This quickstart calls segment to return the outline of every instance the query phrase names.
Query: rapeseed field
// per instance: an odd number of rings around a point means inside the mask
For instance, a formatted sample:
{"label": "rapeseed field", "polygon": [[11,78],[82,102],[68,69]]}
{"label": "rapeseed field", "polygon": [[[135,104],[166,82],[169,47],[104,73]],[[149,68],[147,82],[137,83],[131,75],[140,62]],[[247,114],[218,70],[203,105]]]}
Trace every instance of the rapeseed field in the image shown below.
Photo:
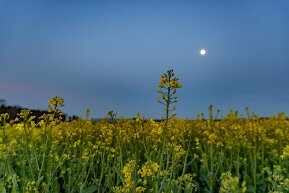
{"label": "rapeseed field", "polygon": [[48,104],[49,112],[41,117],[40,121],[36,121],[29,110],[22,110],[15,120],[10,120],[8,114],[1,114],[0,119],[1,124],[0,137],[0,192],[51,193],[64,192],[95,193],[113,192],[117,193],[144,192],[166,193],[201,192],[209,193],[218,192],[224,193],[283,192],[289,192],[289,118],[283,113],[267,118],[262,118],[249,113],[246,117],[240,116],[237,111],[232,111],[227,115],[217,120],[212,105],[209,109],[209,116],[206,120],[201,115],[194,120],[176,118],[174,112],[177,108],[172,105],[178,101],[176,94],[178,88],[183,87],[172,71],[168,71],[161,77],[160,84],[157,90],[162,97],[157,101],[164,107],[164,116],[162,121],[158,121],[137,115],[135,119],[116,118],[115,112],[110,111],[106,117],[99,121],[87,118],[79,119],[68,122],[61,119],[62,113],[59,109],[64,105],[64,100],[59,97],[52,98]]}

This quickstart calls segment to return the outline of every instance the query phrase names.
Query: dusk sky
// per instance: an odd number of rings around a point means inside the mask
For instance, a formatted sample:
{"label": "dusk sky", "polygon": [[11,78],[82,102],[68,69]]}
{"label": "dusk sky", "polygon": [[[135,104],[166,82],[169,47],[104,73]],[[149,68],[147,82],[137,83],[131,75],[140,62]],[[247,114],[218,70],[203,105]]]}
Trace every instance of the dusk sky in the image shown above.
{"label": "dusk sky", "polygon": [[[283,111],[289,114],[289,0],[141,0],[97,0],[0,0],[0,98],[6,99],[6,105],[17,105],[28,108],[46,110],[49,98],[56,96],[65,98],[65,106],[61,109],[70,115],[83,116],[86,108],[90,108],[92,117],[104,117],[110,109],[115,111],[118,116],[133,117],[138,113],[146,117],[161,118],[164,109],[156,101],[160,94],[156,92],[160,77],[166,70],[173,69],[183,85],[178,91],[177,116],[184,118],[195,118],[196,114],[206,113],[210,103],[224,115],[231,109],[237,110],[244,115],[244,109],[247,105],[253,112],[261,116],[270,116]],[[199,54],[201,47],[208,51],[204,57]]]}

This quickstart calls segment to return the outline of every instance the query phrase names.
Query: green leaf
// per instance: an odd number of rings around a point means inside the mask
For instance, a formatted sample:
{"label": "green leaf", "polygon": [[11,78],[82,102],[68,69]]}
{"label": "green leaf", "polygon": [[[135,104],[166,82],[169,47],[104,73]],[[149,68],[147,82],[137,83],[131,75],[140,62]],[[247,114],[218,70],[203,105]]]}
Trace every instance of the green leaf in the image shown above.
{"label": "green leaf", "polygon": [[4,186],[3,186],[1,190],[1,193],[6,193],[6,190]]}
{"label": "green leaf", "polygon": [[38,188],[40,184],[44,177],[45,176],[42,176],[37,180],[36,185]]}
{"label": "green leaf", "polygon": [[17,175],[15,174],[13,174],[12,181],[12,186],[13,184],[12,189],[12,193],[16,193],[19,192],[17,181]]}
{"label": "green leaf", "polygon": [[82,184],[80,188],[80,193],[93,193],[98,189],[97,186],[92,186],[84,189],[84,184]]}

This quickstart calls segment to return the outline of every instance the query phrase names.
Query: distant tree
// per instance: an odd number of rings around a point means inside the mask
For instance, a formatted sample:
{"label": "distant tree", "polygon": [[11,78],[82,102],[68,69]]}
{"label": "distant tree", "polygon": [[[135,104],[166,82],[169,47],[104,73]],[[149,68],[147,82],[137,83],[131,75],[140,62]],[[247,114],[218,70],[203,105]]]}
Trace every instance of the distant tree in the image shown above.
{"label": "distant tree", "polygon": [[0,97],[0,106],[5,106],[6,104],[6,100],[5,99],[1,99]]}
{"label": "distant tree", "polygon": [[[9,120],[13,120],[18,116],[16,115],[22,111],[20,110],[26,109],[18,106],[6,106],[2,105],[1,107],[0,105],[0,115],[6,113],[8,113],[10,118],[9,119]],[[33,120],[37,122],[41,120],[39,118],[45,113],[49,113],[48,111],[44,110],[38,110],[30,109],[32,117],[33,116],[35,116],[35,120]],[[63,113],[62,116],[63,120],[66,120],[66,117],[67,115]]]}

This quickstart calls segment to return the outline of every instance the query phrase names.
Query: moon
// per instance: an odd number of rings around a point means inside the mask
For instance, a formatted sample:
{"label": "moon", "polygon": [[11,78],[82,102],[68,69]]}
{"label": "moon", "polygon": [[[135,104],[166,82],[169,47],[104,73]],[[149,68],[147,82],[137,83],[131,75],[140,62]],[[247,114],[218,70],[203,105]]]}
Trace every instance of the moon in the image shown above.
{"label": "moon", "polygon": [[200,51],[200,55],[204,56],[206,54],[206,50],[205,49],[201,49]]}

